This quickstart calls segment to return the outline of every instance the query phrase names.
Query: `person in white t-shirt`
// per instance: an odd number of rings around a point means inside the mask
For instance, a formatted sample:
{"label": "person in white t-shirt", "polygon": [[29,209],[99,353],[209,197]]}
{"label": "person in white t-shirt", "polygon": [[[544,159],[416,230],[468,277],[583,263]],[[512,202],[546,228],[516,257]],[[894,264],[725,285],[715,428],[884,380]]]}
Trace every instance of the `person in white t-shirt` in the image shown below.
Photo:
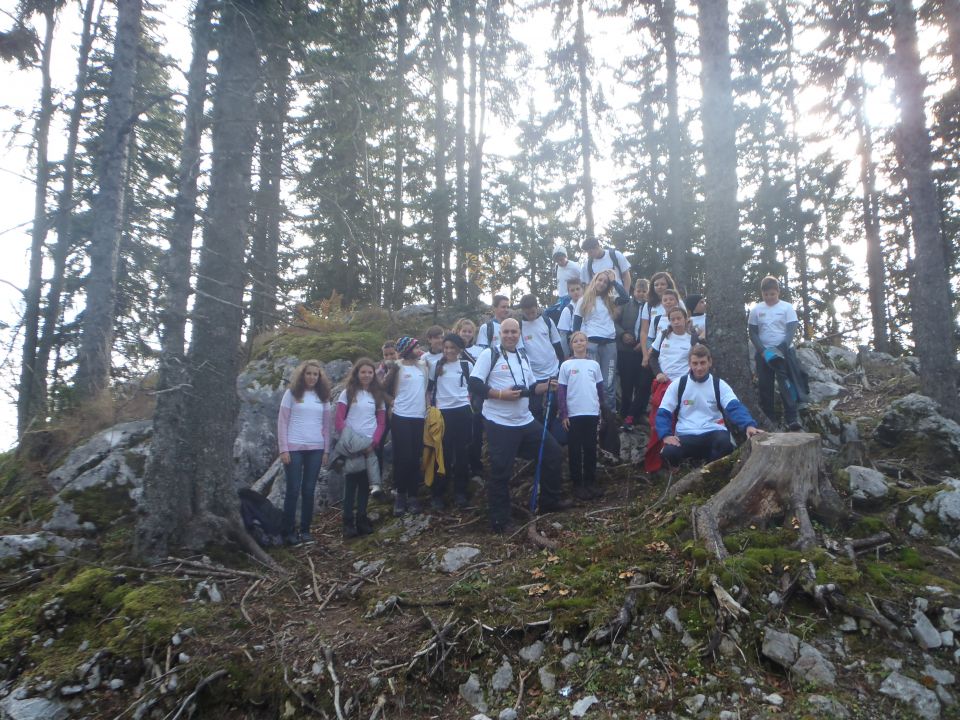
{"label": "person in white t-shirt", "polygon": [[747,409],[739,400],[726,382],[711,376],[712,356],[706,345],[698,344],[691,349],[689,355],[689,371],[686,382],[673,382],[662,399],[656,418],[656,430],[663,439],[662,459],[671,467],[676,467],[685,459],[713,461],[731,453],[734,449],[729,430],[724,423],[728,420],[744,430],[748,438],[761,432]]}
{"label": "person in white t-shirt", "polygon": [[[520,324],[523,347],[537,382],[543,382],[556,377],[561,363],[564,358],[559,331],[551,319],[542,312],[534,295],[528,294],[522,297],[519,303],[521,313]],[[540,422],[550,421],[544,415],[543,396],[535,395],[530,398],[531,411]],[[556,414],[553,408],[551,415]]]}
{"label": "person in white t-shirt", "polygon": [[611,270],[614,274],[615,280],[625,287],[632,287],[632,278],[629,263],[623,253],[613,248],[606,248],[594,238],[589,238],[581,243],[581,248],[585,254],[584,258],[580,264],[582,282],[586,287],[597,274],[605,270]]}
{"label": "person in white t-shirt", "polygon": [[578,263],[568,259],[566,248],[562,246],[556,246],[553,251],[553,260],[556,265],[556,281],[557,285],[556,290],[558,300],[561,304],[570,301],[570,294],[568,284],[571,281],[575,280],[579,281],[581,269]]}
{"label": "person in white t-shirt", "polygon": [[780,300],[780,286],[776,278],[767,275],[761,282],[762,302],[758,303],[751,309],[748,320],[750,339],[756,351],[756,364],[760,409],[773,422],[777,422],[774,397],[774,385],[778,386],[786,423],[791,431],[801,430],[798,410],[799,398],[796,390],[788,375],[788,357],[798,325],[798,317],[794,308],[790,303]]}
{"label": "person in white t-shirt", "polygon": [[658,336],[651,348],[650,359],[650,367],[657,382],[667,384],[678,379],[689,372],[689,351],[699,340],[698,336],[690,331],[687,314],[684,308],[678,306],[672,308],[665,317],[669,321],[669,325]]}
{"label": "person in white t-shirt", "polygon": [[571,355],[568,340],[569,336],[573,331],[573,317],[576,306],[583,294],[583,285],[579,278],[576,280],[570,280],[567,285],[570,296],[570,301],[562,309],[557,323],[557,327],[561,337],[561,341],[564,357],[568,357]]}
{"label": "person in white t-shirt", "polygon": [[[289,544],[312,541],[310,530],[314,510],[315,490],[321,466],[328,462],[324,451],[329,449],[332,420],[330,401],[330,385],[318,360],[307,360],[299,365],[292,374],[289,388],[284,392],[278,415],[277,435],[280,459],[284,467],[286,483],[283,512],[285,541]],[[300,501],[300,516],[299,533],[294,530],[298,500]]]}
{"label": "person in white t-shirt", "polygon": [[543,440],[542,450],[540,512],[564,511],[568,507],[560,498],[560,447],[552,435],[543,433],[543,427],[530,412],[528,398],[531,392],[542,394],[548,391],[549,383],[535,384],[533,373],[522,349],[518,348],[520,337],[519,323],[513,319],[506,319],[500,324],[500,345],[483,350],[470,375],[471,392],[485,399],[482,411],[488,442],[490,462],[490,476],[487,486],[491,529],[498,534],[510,532],[510,507],[509,482],[516,455],[536,460]]}
{"label": "person in white t-shirt", "polygon": [[[376,373],[373,361],[367,358],[360,358],[355,362],[347,376],[346,386],[339,396],[336,407],[335,427],[340,436],[347,427],[361,437],[370,439],[369,445],[363,452],[368,457],[365,469],[355,472],[347,472],[344,477],[342,512],[343,516],[343,535],[345,539],[372,533],[373,529],[367,514],[368,501],[371,494],[370,456],[377,457],[377,451],[386,429],[386,398]],[[380,468],[379,463],[376,468],[379,475]]]}
{"label": "person in white t-shirt", "polygon": [[437,361],[443,356],[442,346],[445,332],[444,328],[438,325],[433,325],[426,329],[424,337],[429,351],[423,353],[420,359],[427,364],[428,370],[432,370]]}
{"label": "person in white t-shirt", "polygon": [[440,511],[444,506],[444,497],[449,480],[452,480],[454,503],[460,510],[468,506],[468,475],[473,416],[469,391],[469,377],[474,362],[466,353],[463,339],[454,332],[444,336],[442,345],[443,355],[432,368],[429,389],[432,405],[439,409],[444,419],[443,451],[446,474],[436,478],[431,488],[433,509]]}
{"label": "person in white t-shirt", "polygon": [[[469,461],[471,480],[479,484],[482,480],[484,470],[482,458],[483,432],[483,420],[478,408],[482,405],[482,399],[472,399],[471,402],[474,409],[473,415]],[[453,332],[457,334],[463,339],[465,346],[464,351],[470,358],[474,364],[484,348],[475,344],[477,332],[477,325],[471,320],[467,318],[460,318],[454,325]]]}
{"label": "person in white t-shirt", "polygon": [[644,356],[643,365],[648,366],[648,355],[647,350],[650,344],[650,325],[654,318],[663,313],[662,296],[665,291],[670,290],[677,291],[676,283],[669,272],[660,271],[653,274],[651,278],[647,298],[647,304],[641,313],[640,320],[639,337],[644,343],[643,350]]}
{"label": "person in white t-shirt", "polygon": [[571,479],[575,497],[582,500],[594,499],[603,496],[596,484],[597,438],[599,422],[604,402],[603,380],[599,364],[587,356],[588,339],[585,333],[578,331],[571,334],[570,341],[573,355],[561,365],[558,382],[559,416],[568,434],[568,455]]}
{"label": "person in white t-shirt", "polygon": [[420,467],[427,402],[428,369],[426,363],[419,359],[418,340],[404,335],[396,341],[396,348],[400,360],[387,376],[385,387],[387,394],[393,398],[391,429],[393,452],[393,474],[396,493],[393,513],[397,518],[409,513],[418,514],[421,510],[418,497],[421,479]]}
{"label": "person in white t-shirt", "polygon": [[482,324],[478,329],[478,334],[476,340],[477,345],[481,348],[492,347],[499,341],[500,327],[501,323],[509,316],[510,310],[510,299],[503,295],[494,295],[492,303],[493,318]]}
{"label": "person in white t-shirt", "polygon": [[573,330],[583,330],[588,337],[588,356],[598,362],[603,373],[607,407],[613,410],[616,406],[616,316],[619,311],[618,306],[629,302],[629,296],[623,286],[616,280],[615,273],[608,269],[598,273],[587,287],[574,312]]}

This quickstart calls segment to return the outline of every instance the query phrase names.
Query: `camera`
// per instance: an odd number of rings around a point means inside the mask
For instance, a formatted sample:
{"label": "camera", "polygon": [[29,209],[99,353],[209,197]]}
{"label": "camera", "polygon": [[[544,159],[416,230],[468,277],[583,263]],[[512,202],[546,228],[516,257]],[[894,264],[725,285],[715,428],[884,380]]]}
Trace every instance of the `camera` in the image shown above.
{"label": "camera", "polygon": [[511,391],[512,390],[520,391],[520,396],[521,398],[525,397],[529,397],[530,392],[528,387],[522,385],[516,384],[511,387]]}

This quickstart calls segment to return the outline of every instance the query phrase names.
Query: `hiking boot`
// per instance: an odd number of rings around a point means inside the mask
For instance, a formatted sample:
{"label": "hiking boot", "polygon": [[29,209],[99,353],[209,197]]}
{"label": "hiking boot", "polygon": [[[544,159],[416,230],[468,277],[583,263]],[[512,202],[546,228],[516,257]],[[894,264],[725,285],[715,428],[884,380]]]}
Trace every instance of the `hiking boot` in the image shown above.
{"label": "hiking boot", "polygon": [[356,525],[352,523],[346,523],[343,525],[342,536],[344,540],[349,540],[358,537],[359,533]]}
{"label": "hiking boot", "polygon": [[394,517],[403,517],[408,511],[407,496],[397,492],[394,503],[393,512]]}
{"label": "hiking boot", "polygon": [[445,508],[445,503],[442,497],[431,497],[431,510],[435,512],[443,512]]}
{"label": "hiking boot", "polygon": [[356,528],[359,535],[369,535],[373,533],[374,529],[369,519],[366,515],[358,515],[356,523]]}
{"label": "hiking boot", "polygon": [[454,496],[454,503],[457,509],[461,510],[466,509],[469,505],[469,500],[467,496],[459,494]]}
{"label": "hiking boot", "polygon": [[370,495],[373,499],[378,500],[382,500],[384,497],[384,491],[380,485],[372,485],[370,491]]}
{"label": "hiking boot", "polygon": [[295,533],[290,533],[284,536],[284,545],[291,546],[295,546],[300,545],[301,541],[299,534]]}
{"label": "hiking boot", "polygon": [[407,500],[407,511],[411,514],[416,515],[421,513],[422,511],[419,501],[417,497],[409,497]]}
{"label": "hiking boot", "polygon": [[299,534],[299,540],[300,544],[312,544],[316,542],[316,540],[309,530],[305,531],[301,531]]}

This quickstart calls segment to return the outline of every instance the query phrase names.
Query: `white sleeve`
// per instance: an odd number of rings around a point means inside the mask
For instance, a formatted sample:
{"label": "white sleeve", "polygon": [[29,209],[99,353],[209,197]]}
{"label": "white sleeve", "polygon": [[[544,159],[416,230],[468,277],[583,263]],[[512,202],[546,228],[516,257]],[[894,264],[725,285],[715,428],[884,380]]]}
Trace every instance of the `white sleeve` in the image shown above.
{"label": "white sleeve", "polygon": [[738,399],[730,386],[722,378],[719,382],[720,396],[720,400],[723,407],[719,409],[721,410],[725,409],[729,404],[731,402]]}
{"label": "white sleeve", "polygon": [[481,352],[476,361],[470,374],[470,377],[479,378],[485,382],[490,372],[491,366],[491,351],[486,349]]}
{"label": "white sleeve", "polygon": [[664,316],[662,314],[650,319],[650,323],[648,329],[648,339],[655,340],[658,334],[662,335],[661,326]]}
{"label": "white sleeve", "polygon": [[630,272],[630,264],[623,253],[619,250],[615,250],[615,254],[619,264],[620,272],[621,280],[623,273]]}
{"label": "white sleeve", "polygon": [[749,313],[748,320],[748,324],[751,325],[759,326],[759,322],[758,311],[759,305],[754,305],[751,309]]}
{"label": "white sleeve", "polygon": [[337,402],[346,405],[348,404],[348,398],[347,391],[343,390],[340,394],[338,398]]}
{"label": "white sleeve", "polygon": [[478,327],[477,336],[475,344],[480,347],[485,348],[489,347],[490,343],[487,339],[487,334],[490,330],[488,323],[484,322]]}
{"label": "white sleeve", "polygon": [[561,339],[559,333],[558,328],[551,319],[545,317],[545,321],[548,325],[549,331],[549,340],[551,344],[558,343],[562,340]]}
{"label": "white sleeve", "polygon": [[602,372],[598,362],[594,361],[592,367],[593,372],[594,376],[594,386],[598,383],[603,381]]}
{"label": "white sleeve", "polygon": [[569,367],[568,362],[565,361],[560,367],[558,377],[558,385],[567,385],[569,381]]}
{"label": "white sleeve", "polygon": [[[658,339],[657,337],[651,347],[651,351],[655,351],[659,354],[661,350],[663,342],[665,338],[665,333],[659,333]],[[659,340],[659,342],[656,341]]]}
{"label": "white sleeve", "polygon": [[580,266],[580,278],[585,290],[586,289],[586,285],[589,281],[589,278],[587,277],[588,265],[588,261],[584,261]]}
{"label": "white sleeve", "polygon": [[671,382],[663,396],[658,409],[665,409],[672,413],[676,410],[678,403],[678,390],[679,382]]}
{"label": "white sleeve", "polygon": [[518,357],[520,361],[526,383],[528,388],[532,388],[536,383],[536,379],[530,366],[528,359],[518,354]]}
{"label": "white sleeve", "polygon": [[795,307],[790,303],[784,303],[787,305],[786,322],[799,322],[798,316]]}
{"label": "white sleeve", "polygon": [[[580,313],[580,309],[584,298],[580,298],[577,302],[572,313],[572,317],[583,317]],[[573,324],[571,320],[571,329]]]}
{"label": "white sleeve", "polygon": [[291,391],[289,389],[285,390],[285,391],[281,401],[281,407],[289,408],[292,409],[293,405],[293,397]]}

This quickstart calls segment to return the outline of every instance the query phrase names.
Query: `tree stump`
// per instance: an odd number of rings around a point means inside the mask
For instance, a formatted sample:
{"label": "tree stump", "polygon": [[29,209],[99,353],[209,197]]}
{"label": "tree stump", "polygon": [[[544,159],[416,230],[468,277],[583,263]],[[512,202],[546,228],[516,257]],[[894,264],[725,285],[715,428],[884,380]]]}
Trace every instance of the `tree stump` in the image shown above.
{"label": "tree stump", "polygon": [[695,512],[695,527],[706,546],[720,561],[727,557],[721,534],[727,528],[753,524],[762,525],[770,520],[791,515],[797,519],[800,534],[798,545],[802,550],[816,545],[816,536],[810,518],[810,512],[832,523],[847,515],[846,508],[830,482],[821,471],[822,463],[819,435],[810,433],[765,433],[751,437],[749,456],[728,483]]}

